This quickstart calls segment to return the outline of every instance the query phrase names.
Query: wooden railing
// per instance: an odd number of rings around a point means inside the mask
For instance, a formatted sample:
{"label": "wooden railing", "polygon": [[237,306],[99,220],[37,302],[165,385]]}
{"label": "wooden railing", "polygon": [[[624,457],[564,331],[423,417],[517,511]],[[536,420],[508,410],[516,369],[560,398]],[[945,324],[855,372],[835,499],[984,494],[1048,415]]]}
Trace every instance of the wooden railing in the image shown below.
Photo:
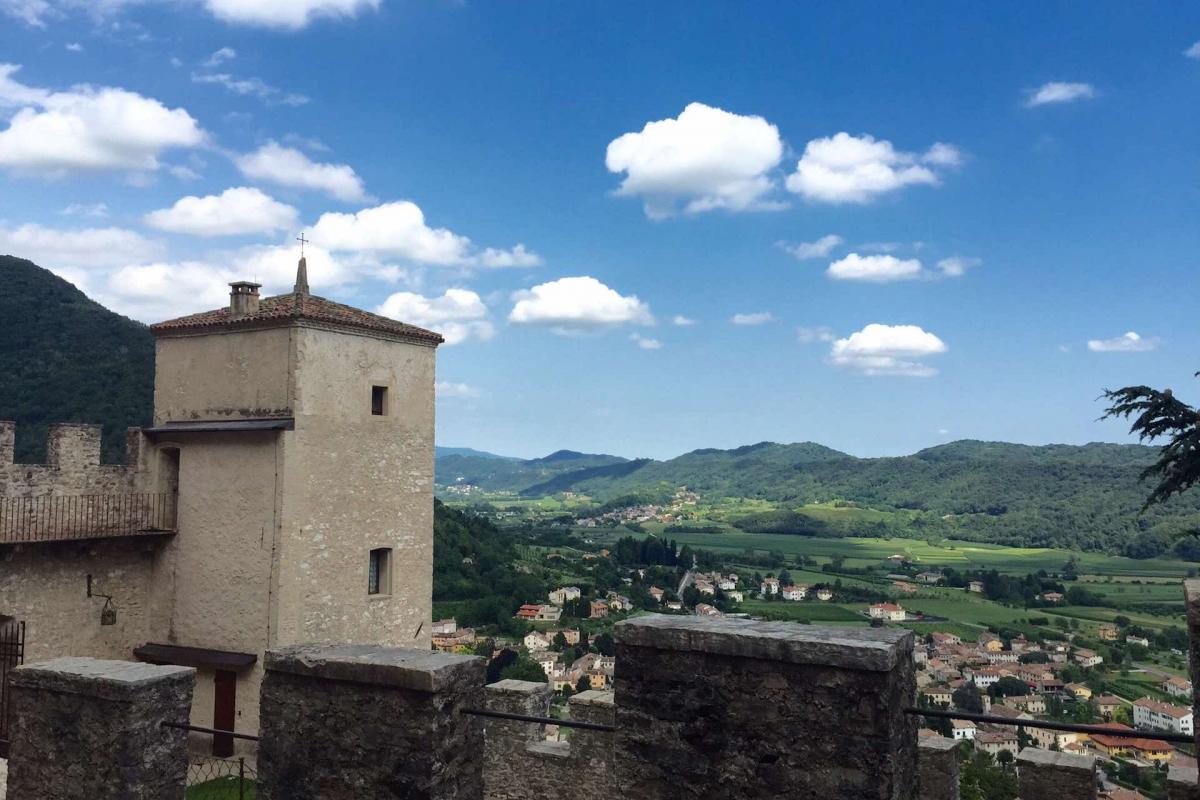
{"label": "wooden railing", "polygon": [[175,531],[177,498],[173,493],[121,493],[111,494],[0,498],[0,544],[59,541],[134,535],[152,532]]}

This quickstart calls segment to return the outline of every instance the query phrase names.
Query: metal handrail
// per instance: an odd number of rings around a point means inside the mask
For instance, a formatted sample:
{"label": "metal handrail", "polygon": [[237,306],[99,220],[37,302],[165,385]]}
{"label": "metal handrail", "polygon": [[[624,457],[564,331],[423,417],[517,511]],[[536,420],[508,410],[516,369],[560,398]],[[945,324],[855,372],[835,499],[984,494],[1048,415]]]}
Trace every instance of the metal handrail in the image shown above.
{"label": "metal handrail", "polygon": [[478,709],[462,708],[459,713],[468,715],[545,724],[557,725],[561,727],[610,732],[614,732],[618,730],[616,726],[592,722],[521,714]]}
{"label": "metal handrail", "polygon": [[932,717],[954,719],[1008,726],[1037,728],[1102,735],[1123,738],[1139,738],[1185,744],[1194,744],[1196,738],[1183,734],[1152,732],[1109,728],[1105,726],[1074,723],[1064,723],[1040,720],[1019,720],[1009,717],[939,709],[911,707],[904,709],[904,713]]}
{"label": "metal handrail", "polygon": [[194,732],[218,735],[224,735],[234,738],[250,741],[261,741],[259,736],[237,732],[193,725],[164,721],[160,723],[162,727],[170,728]]}

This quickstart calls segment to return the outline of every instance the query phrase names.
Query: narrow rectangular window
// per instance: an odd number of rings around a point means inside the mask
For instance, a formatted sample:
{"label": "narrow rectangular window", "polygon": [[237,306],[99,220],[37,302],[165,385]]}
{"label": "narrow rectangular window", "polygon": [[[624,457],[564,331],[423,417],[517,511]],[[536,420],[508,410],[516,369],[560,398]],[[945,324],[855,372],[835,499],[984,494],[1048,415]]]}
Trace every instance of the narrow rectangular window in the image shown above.
{"label": "narrow rectangular window", "polygon": [[377,548],[369,551],[368,595],[385,595],[390,594],[391,548]]}
{"label": "narrow rectangular window", "polygon": [[387,414],[387,386],[372,386],[371,397],[371,415],[382,416]]}

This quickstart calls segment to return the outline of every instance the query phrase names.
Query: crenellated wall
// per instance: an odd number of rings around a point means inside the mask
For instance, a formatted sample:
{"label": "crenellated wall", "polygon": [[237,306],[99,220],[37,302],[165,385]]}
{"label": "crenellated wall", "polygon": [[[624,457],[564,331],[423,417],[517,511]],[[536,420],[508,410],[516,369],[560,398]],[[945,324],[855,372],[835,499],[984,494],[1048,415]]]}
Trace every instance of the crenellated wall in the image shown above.
{"label": "crenellated wall", "polygon": [[126,465],[104,465],[100,464],[101,444],[101,429],[99,425],[75,424],[59,424],[51,426],[48,433],[45,464],[14,464],[15,422],[0,420],[0,498],[7,498],[107,494],[156,491],[151,473],[144,462],[145,440],[140,429],[132,428],[127,431]]}
{"label": "crenellated wall", "polygon": [[[480,716],[478,710],[547,717],[551,694],[549,685],[508,680],[484,687],[485,662],[481,658],[374,645],[294,646],[268,651],[262,693],[258,796],[266,800],[322,800],[410,798],[414,800],[572,800],[818,797],[824,800],[958,800],[958,750],[956,742],[911,736],[913,693],[909,632],[729,620],[649,616],[621,625],[616,692],[585,692],[571,699],[570,718],[612,726],[615,730],[573,730],[569,741],[545,741],[541,723]],[[65,764],[84,764],[100,779],[127,755],[127,741],[145,742],[143,757],[130,760],[126,780],[157,784],[162,797],[179,797],[182,757],[179,745],[160,729],[163,712],[184,719],[189,698],[172,688],[160,703],[146,701],[130,680],[175,686],[180,674],[151,675],[145,666],[70,659],[16,670],[21,691],[12,767],[27,795],[47,800],[82,800]],[[1027,748],[1017,758],[1022,800],[1096,800],[1097,774],[1093,758]],[[1170,798],[1193,797],[1194,771],[1172,770]],[[141,797],[118,789],[86,794],[89,800]],[[119,702],[102,716],[65,712],[69,708],[90,708]],[[58,739],[71,740],[70,759],[60,756]],[[37,692],[54,702],[27,702]],[[79,697],[63,702],[63,690]],[[625,655],[635,667],[622,669]]]}
{"label": "crenellated wall", "polygon": [[[45,464],[16,464],[13,459],[16,425],[0,420],[0,613],[26,622],[26,661],[71,655],[129,659],[135,646],[167,636],[171,571],[164,566],[163,536],[90,538],[127,527],[125,522],[142,514],[141,500],[126,502],[129,497],[158,491],[156,470],[146,463],[152,451],[140,429],[128,430],[126,465],[101,465],[101,429],[99,425],[63,424],[50,426]],[[112,624],[102,624],[101,616],[106,606],[116,613]]]}
{"label": "crenellated wall", "polygon": [[[602,800],[613,796],[612,772],[613,736],[611,732],[570,729],[567,741],[546,741],[542,724],[519,721],[484,718],[484,797],[488,800],[523,800],[555,797],[568,785],[575,800]],[[505,680],[486,686],[483,705],[487,710],[544,717],[549,715],[552,692],[550,684],[515,680]],[[613,725],[616,713],[613,692],[592,690],[573,696],[569,702],[569,719]]]}

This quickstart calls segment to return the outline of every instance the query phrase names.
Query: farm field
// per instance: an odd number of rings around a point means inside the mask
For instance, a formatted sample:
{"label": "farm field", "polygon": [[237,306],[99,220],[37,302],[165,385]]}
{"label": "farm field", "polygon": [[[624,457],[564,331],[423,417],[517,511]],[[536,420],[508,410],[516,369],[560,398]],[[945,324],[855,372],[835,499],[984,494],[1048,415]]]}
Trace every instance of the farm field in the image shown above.
{"label": "farm field", "polygon": [[861,604],[857,606],[821,603],[812,601],[806,602],[797,602],[754,600],[748,599],[739,605],[739,610],[758,618],[785,621],[832,624],[845,626],[858,625],[866,626],[869,622],[859,611],[866,606]]}
{"label": "farm field", "polygon": [[1095,622],[1113,622],[1117,616],[1127,617],[1135,624],[1158,630],[1171,626],[1182,627],[1184,623],[1182,614],[1167,616],[1161,616],[1105,607],[1081,606],[1065,606],[1060,608],[1048,609],[1040,609],[1039,613],[1055,616],[1059,616]]}
{"label": "farm field", "polygon": [[[875,565],[891,554],[902,554],[916,564],[933,568],[947,566],[959,569],[995,569],[1003,572],[1024,574],[1042,569],[1058,571],[1071,556],[1077,560],[1079,571],[1091,574],[1172,578],[1182,578],[1195,564],[1176,560],[1156,559],[1138,560],[1095,553],[1086,553],[1047,548],[1020,548],[948,539],[936,545],[923,540],[895,538],[828,538],[736,532],[710,533],[679,531],[665,532],[662,525],[648,523],[643,526],[647,532],[698,548],[732,551],[778,551],[790,556],[804,556],[825,560],[838,556],[844,557],[847,566]],[[585,528],[579,534],[599,540],[635,534],[624,528],[601,531]]]}

